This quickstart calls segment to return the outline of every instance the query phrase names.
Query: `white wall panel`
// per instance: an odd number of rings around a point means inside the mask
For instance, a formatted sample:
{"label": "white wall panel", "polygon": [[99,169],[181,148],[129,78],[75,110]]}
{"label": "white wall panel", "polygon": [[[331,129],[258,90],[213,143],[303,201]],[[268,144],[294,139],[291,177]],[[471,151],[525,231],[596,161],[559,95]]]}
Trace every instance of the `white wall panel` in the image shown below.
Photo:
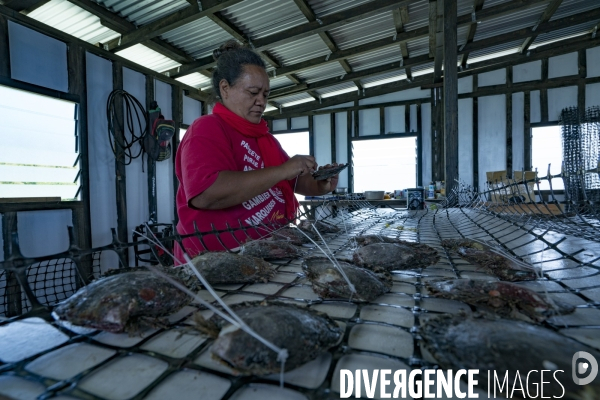
{"label": "white wall panel", "polygon": [[359,136],[380,135],[380,112],[378,108],[376,109],[371,109],[359,110]]}
{"label": "white wall panel", "polygon": [[392,93],[379,96],[372,97],[361,100],[359,100],[359,105],[365,105],[382,103],[387,102],[400,101],[417,99],[426,98],[430,97],[430,89],[422,90],[419,88],[414,88]]}
{"label": "white wall panel", "polygon": [[[132,161],[126,168],[126,190],[127,212],[128,239],[132,241],[132,233],[135,227],[149,221],[148,200],[148,188],[147,179],[146,160],[143,161],[141,156]],[[123,68],[123,89],[136,98],[143,104],[145,104],[145,75],[127,68]],[[133,154],[136,154],[139,148],[138,143],[132,148]],[[130,262],[133,263],[133,249],[130,250]],[[141,135],[138,131],[136,126],[136,135]],[[125,134],[127,138],[128,133],[126,130]]]}
{"label": "white wall panel", "polygon": [[[117,228],[116,187],[115,170],[115,159],[107,138],[106,102],[113,86],[112,75],[112,63],[108,60],[86,52],[88,114],[88,138],[90,174],[90,200],[92,247],[104,246],[111,243],[112,239],[111,228]],[[118,258],[114,252],[103,252],[101,259],[101,269],[116,268],[118,264]]]}
{"label": "white wall panel", "polygon": [[26,257],[37,257],[59,253],[67,250],[69,246],[68,227],[73,225],[71,210],[51,210],[47,211],[39,211],[17,212],[17,227],[20,247],[22,254]]}
{"label": "white wall panel", "polygon": [[480,87],[496,85],[506,84],[506,68],[498,70],[480,74],[478,76],[478,86]]}
{"label": "white wall panel", "polygon": [[586,56],[587,66],[587,77],[596,77],[600,76],[600,46],[588,49],[587,50]]}
{"label": "white wall panel", "polygon": [[431,181],[432,177],[432,168],[431,147],[432,143],[431,132],[431,103],[424,103],[421,107],[422,131],[422,175],[423,183],[427,183]]}
{"label": "white wall panel", "polygon": [[505,111],[506,103],[506,99],[505,95],[492,96],[482,97],[478,99],[478,148],[479,170],[479,189],[485,188],[486,172],[491,171],[506,170],[506,115]]}
{"label": "white wall panel", "polygon": [[309,117],[305,116],[304,117],[300,117],[292,118],[291,121],[291,128],[294,129],[308,129],[308,118]]}
{"label": "white wall panel", "polygon": [[278,120],[273,120],[273,131],[277,132],[278,131],[282,131],[287,130],[287,120],[285,119],[276,119]]}
{"label": "white wall panel", "polygon": [[513,170],[523,170],[524,166],[524,126],[525,128],[524,120],[524,92],[514,93],[512,97],[512,154]]}
{"label": "white wall panel", "polygon": [[466,184],[472,185],[473,181],[473,98],[458,99],[458,146],[459,156],[458,165],[459,179]]}
{"label": "white wall panel", "polygon": [[537,80],[541,80],[541,60],[531,62],[517,65],[513,66],[513,82],[516,83]]}
{"label": "white wall panel", "polygon": [[22,81],[68,93],[67,44],[20,25],[9,21],[8,25],[10,54],[11,74],[13,79]]}
{"label": "white wall panel", "polygon": [[202,114],[202,106],[201,102],[184,95],[183,98],[183,124],[191,125],[195,119],[199,118]]}
{"label": "white wall panel", "polygon": [[[173,182],[174,178],[173,165],[173,160],[170,158],[164,161],[156,163],[156,185],[157,207],[157,222],[166,223],[171,223],[174,219],[174,202],[175,198]],[[166,119],[172,119],[172,89],[170,84],[155,80],[155,99],[158,103],[162,113]]]}
{"label": "white wall panel", "polygon": [[578,74],[578,52],[573,52],[575,53],[571,53],[549,58],[548,67],[548,78],[554,78],[558,77],[574,75]]}
{"label": "white wall panel", "polygon": [[315,157],[318,165],[325,165],[331,163],[331,156],[332,152],[331,145],[331,125],[330,114],[314,115],[314,133],[315,153]]}
{"label": "white wall panel", "polygon": [[395,106],[391,107],[384,107],[385,126],[384,131],[386,133],[404,133],[406,129],[405,128],[405,106]]}
{"label": "white wall panel", "polygon": [[600,83],[596,83],[594,84],[590,84],[586,85],[586,107],[599,106],[600,106]]}
{"label": "white wall panel", "polygon": [[473,91],[473,76],[466,76],[468,77],[459,78],[458,81],[458,93],[460,94],[465,93],[469,93]]}
{"label": "white wall panel", "polygon": [[549,121],[558,121],[562,110],[567,107],[577,107],[577,100],[578,90],[577,86],[568,87],[548,89],[548,115]]}
{"label": "white wall panel", "polygon": [[541,106],[540,91],[530,91],[530,122],[533,123],[541,122]]}
{"label": "white wall panel", "polygon": [[[347,118],[347,112],[335,113],[335,125],[336,133],[335,131],[336,145],[336,159],[337,163],[348,163],[348,151]],[[346,169],[340,173],[338,186],[343,187],[349,187],[348,176],[348,169]]]}

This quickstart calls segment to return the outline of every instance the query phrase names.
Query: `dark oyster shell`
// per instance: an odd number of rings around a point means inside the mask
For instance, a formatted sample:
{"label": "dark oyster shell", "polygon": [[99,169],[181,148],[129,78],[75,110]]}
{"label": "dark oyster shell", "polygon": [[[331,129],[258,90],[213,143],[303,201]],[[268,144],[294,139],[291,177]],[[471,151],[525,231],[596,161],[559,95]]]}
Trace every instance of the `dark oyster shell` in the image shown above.
{"label": "dark oyster shell", "polygon": [[266,282],[274,276],[276,272],[272,265],[262,259],[246,255],[223,252],[209,252],[198,255],[191,261],[210,284],[249,283],[261,281]]}
{"label": "dark oyster shell", "polygon": [[304,256],[306,253],[300,248],[285,240],[255,240],[242,245],[240,254],[266,259],[275,259],[296,258]]}

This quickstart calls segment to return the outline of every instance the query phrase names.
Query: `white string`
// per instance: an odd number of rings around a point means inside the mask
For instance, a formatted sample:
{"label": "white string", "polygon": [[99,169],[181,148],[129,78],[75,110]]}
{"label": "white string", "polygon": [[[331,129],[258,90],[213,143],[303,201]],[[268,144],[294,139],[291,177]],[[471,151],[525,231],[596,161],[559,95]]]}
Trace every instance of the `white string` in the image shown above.
{"label": "white string", "polygon": [[[201,304],[205,306],[233,325],[244,331],[259,341],[272,350],[277,353],[277,361],[281,362],[281,375],[280,386],[283,387],[283,373],[285,366],[285,362],[289,356],[288,351],[273,344],[258,334],[247,325],[216,293],[212,287],[205,279],[192,262],[188,254],[182,249],[183,255],[188,266],[215,299],[231,317],[230,318],[215,307],[203,300],[188,289],[183,285],[168,276],[154,267],[149,267],[150,270],[168,281],[183,292],[191,296]],[[135,232],[159,247],[169,255],[174,258],[172,254],[156,239],[155,241],[140,233]],[[156,238],[156,237],[146,223],[149,232]]]}

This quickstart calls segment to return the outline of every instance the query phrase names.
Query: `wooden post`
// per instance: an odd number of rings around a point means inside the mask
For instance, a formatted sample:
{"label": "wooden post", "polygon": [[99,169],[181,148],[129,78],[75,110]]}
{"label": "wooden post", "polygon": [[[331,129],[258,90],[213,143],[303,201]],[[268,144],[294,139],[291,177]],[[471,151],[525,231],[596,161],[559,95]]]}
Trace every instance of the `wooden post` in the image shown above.
{"label": "wooden post", "polygon": [[527,91],[524,94],[524,168],[527,172],[532,169],[531,150],[532,143],[531,132],[531,123],[530,112],[531,108],[530,93],[531,92]]}
{"label": "wooden post", "polygon": [[[513,164],[513,156],[512,133],[513,126],[512,119],[512,91],[510,90],[506,94],[506,122],[507,120],[506,129],[506,168],[508,177],[512,178]],[[512,67],[507,67],[506,71],[507,87],[511,90],[512,86],[513,76],[513,71]]]}
{"label": "wooden post", "polygon": [[410,126],[411,128],[411,105],[405,105],[405,133],[409,133],[411,131]]}
{"label": "wooden post", "polygon": [[[22,291],[15,271],[6,271],[6,288],[5,292],[6,306],[6,317],[12,317],[17,316],[22,314]],[[17,231],[17,212],[6,212],[2,214],[2,229],[3,245],[4,259],[6,260],[10,258],[12,254],[12,234]]]}
{"label": "wooden post", "polygon": [[422,143],[423,135],[422,131],[421,110],[421,104],[416,104],[417,110],[417,186],[423,186],[423,164],[422,160],[423,156],[423,148]]}
{"label": "wooden post", "polygon": [[[114,136],[116,152],[115,159],[116,181],[117,229],[117,238],[124,243],[128,241],[127,207],[126,196],[126,176],[125,155],[123,151],[124,143],[124,109],[122,96],[115,96],[114,105],[114,115],[116,119],[114,122]],[[113,90],[123,90],[123,67],[120,61],[114,61],[112,65],[113,67]],[[126,254],[122,254],[122,260],[127,260]]]}
{"label": "wooden post", "polygon": [[[359,137],[359,111],[360,110],[356,109],[354,111],[354,129],[353,136],[355,137]],[[359,104],[358,100],[355,100],[354,102],[354,106],[358,108]]]}
{"label": "wooden post", "polygon": [[[173,184],[175,197],[177,195],[179,184],[178,178],[175,173],[176,168],[176,157],[180,141],[179,132],[180,126],[183,122],[183,91],[181,87],[176,85],[172,85],[171,95],[172,93],[172,117],[175,123],[176,133],[173,139],[172,148],[172,161],[174,165],[173,172]],[[174,221],[176,224],[179,220],[177,210],[177,205],[175,202],[174,207]]]}
{"label": "wooden post", "polygon": [[308,115],[308,121],[309,141],[309,153],[312,157],[313,156],[315,155],[314,142],[314,118],[312,115]]}
{"label": "wooden post", "polygon": [[[91,248],[91,221],[89,165],[87,92],[86,65],[86,51],[76,43],[69,43],[67,56],[68,67],[69,93],[79,96],[80,101],[77,107],[77,121],[78,143],[80,174],[80,197],[83,207],[79,209],[72,209],[72,218],[74,231],[78,247],[84,250]],[[82,282],[88,284],[93,279],[93,257],[90,253],[78,260],[74,260],[77,264],[82,280],[76,280],[78,288]]]}
{"label": "wooden post", "polygon": [[[549,119],[548,112],[548,89],[542,86],[540,89],[540,98],[541,120],[542,123],[547,123]],[[542,61],[542,67],[541,80],[542,84],[547,83],[548,79],[548,58],[544,58]]]}
{"label": "wooden post", "polygon": [[385,127],[385,107],[380,107],[379,110],[379,117],[380,131],[380,135],[385,135],[386,132]]}
{"label": "wooden post", "polygon": [[[473,97],[473,186],[477,191],[479,182],[478,178],[479,174],[478,147],[478,97]],[[478,85],[478,75],[474,74],[473,77],[473,92],[477,91]]]}
{"label": "wooden post", "polygon": [[10,57],[9,44],[8,27],[8,23],[7,18],[0,14],[0,77],[5,77],[10,78],[11,75],[10,70]]}
{"label": "wooden post", "polygon": [[[147,173],[148,195],[149,217],[149,221],[157,222],[157,203],[156,184],[157,180],[156,175],[156,161],[147,155],[146,154],[147,164]],[[148,112],[148,134],[152,134],[152,127],[149,116],[152,102],[155,100],[155,94],[154,77],[147,75],[145,77],[146,100],[146,109]]]}
{"label": "wooden post", "polygon": [[347,160],[349,164],[348,170],[348,193],[353,193],[353,173],[352,150],[352,137],[353,115],[351,110],[347,110]]}
{"label": "wooden post", "polygon": [[579,75],[580,79],[578,85],[578,105],[579,117],[580,121],[583,121],[585,117],[586,99],[586,86],[585,79],[587,76],[587,54],[586,50],[580,50],[578,53],[578,57]]}
{"label": "wooden post", "polygon": [[334,163],[336,162],[336,128],[335,117],[335,113],[331,113],[330,116],[330,121],[331,143],[331,162]]}
{"label": "wooden post", "polygon": [[444,81],[444,127],[445,149],[445,171],[446,193],[450,193],[455,186],[458,175],[458,89],[457,52],[457,0],[444,0]]}
{"label": "wooden post", "polygon": [[443,98],[442,93],[442,88],[438,87],[432,89],[431,117],[432,147],[432,181],[440,181],[444,180],[445,171],[444,168],[444,148],[443,121],[444,111],[442,102]]}

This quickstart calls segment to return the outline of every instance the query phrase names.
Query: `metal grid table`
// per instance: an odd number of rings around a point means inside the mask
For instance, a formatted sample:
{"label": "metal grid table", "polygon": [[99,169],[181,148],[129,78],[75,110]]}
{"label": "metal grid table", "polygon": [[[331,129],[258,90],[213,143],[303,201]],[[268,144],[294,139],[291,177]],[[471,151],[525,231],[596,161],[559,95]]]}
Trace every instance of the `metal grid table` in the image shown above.
{"label": "metal grid table", "polygon": [[[416,212],[373,208],[358,201],[352,212],[331,214],[329,204],[316,211],[317,215],[342,228],[341,233],[326,236],[326,242],[335,255],[346,256],[352,252],[352,235],[377,234],[428,244],[436,249],[442,257],[438,263],[423,269],[393,272],[393,290],[368,304],[319,299],[302,273],[300,260],[276,262],[277,274],[269,283],[215,286],[218,292],[228,304],[252,300],[275,299],[326,312],[344,328],[344,337],[341,343],[319,358],[285,374],[285,388],[279,388],[278,376],[256,377],[239,377],[210,358],[209,351],[212,340],[185,330],[193,323],[191,315],[200,308],[194,303],[168,318],[172,325],[167,329],[152,330],[135,337],[76,328],[38,318],[6,320],[0,328],[0,394],[21,398],[150,399],[170,398],[237,399],[326,399],[339,398],[339,369],[409,369],[435,367],[435,361],[421,348],[419,328],[424,318],[441,313],[471,312],[471,307],[461,302],[430,297],[422,283],[437,277],[496,279],[441,247],[441,239],[469,237],[496,243],[514,255],[543,268],[543,280],[518,283],[537,291],[546,291],[553,297],[577,306],[573,314],[551,318],[544,324],[548,328],[600,349],[600,244],[529,225],[515,223],[483,210],[460,208]],[[209,298],[204,290],[200,295]]]}

